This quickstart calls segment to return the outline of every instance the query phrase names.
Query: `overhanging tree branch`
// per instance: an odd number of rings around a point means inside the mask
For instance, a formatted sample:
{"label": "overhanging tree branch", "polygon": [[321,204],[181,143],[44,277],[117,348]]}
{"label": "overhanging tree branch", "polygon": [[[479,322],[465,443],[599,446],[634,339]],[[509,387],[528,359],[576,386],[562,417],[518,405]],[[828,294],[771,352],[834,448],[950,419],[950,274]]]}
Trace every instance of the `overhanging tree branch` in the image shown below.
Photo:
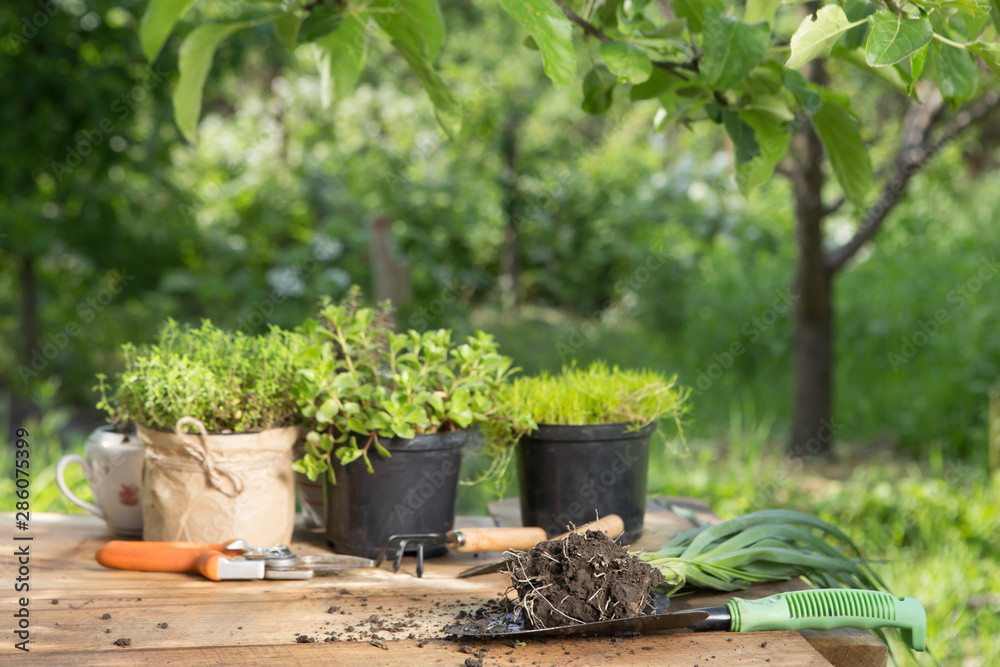
{"label": "overhanging tree branch", "polygon": [[[577,14],[569,7],[560,0],[553,0],[567,18],[582,29],[585,34],[592,36],[603,42],[614,41],[599,28]],[[698,68],[697,62],[680,62],[660,61],[652,60],[652,66],[667,71],[674,75],[686,80],[688,78],[681,70],[697,72]]]}
{"label": "overhanging tree branch", "polygon": [[611,41],[611,38],[598,28],[577,14],[560,0],[552,0],[570,21],[581,27],[586,34],[593,36],[603,42]]}
{"label": "overhanging tree branch", "polygon": [[1000,101],[1000,91],[991,91],[974,105],[955,115],[951,123],[933,140],[930,135],[937,124],[944,106],[939,94],[925,104],[912,106],[904,120],[902,141],[897,156],[895,173],[886,183],[878,200],[866,211],[859,228],[850,240],[841,246],[826,253],[825,262],[828,271],[832,273],[842,269],[859,250],[878,233],[886,218],[902,198],[912,177],[925,168],[930,161],[945,146],[968,129],[984,121],[997,106]]}

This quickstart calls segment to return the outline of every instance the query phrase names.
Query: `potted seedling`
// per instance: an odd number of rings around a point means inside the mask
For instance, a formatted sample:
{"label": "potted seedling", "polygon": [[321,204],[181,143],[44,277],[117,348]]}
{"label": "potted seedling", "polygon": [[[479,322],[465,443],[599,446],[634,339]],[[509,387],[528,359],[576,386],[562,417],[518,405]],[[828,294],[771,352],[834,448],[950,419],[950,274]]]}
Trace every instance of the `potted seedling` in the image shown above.
{"label": "potted seedling", "polygon": [[600,515],[619,514],[626,528],[620,540],[629,545],[642,534],[651,438],[665,422],[672,422],[680,432],[681,418],[686,411],[689,392],[677,385],[676,378],[649,370],[625,370],[596,363],[585,369],[567,367],[559,374],[516,378],[503,389],[503,410],[529,413],[538,426],[524,434],[508,427],[507,442],[517,442],[517,464],[523,525],[544,527],[550,536],[563,532],[569,524],[581,525]]}
{"label": "potted seedling", "polygon": [[[306,429],[306,453],[295,463],[295,469],[314,480],[324,474],[327,485],[327,538],[338,552],[373,557],[390,535],[405,533],[445,533],[453,528],[462,451],[477,432],[476,426],[492,420],[508,420],[520,430],[532,425],[524,413],[500,413],[496,401],[499,390],[511,371],[511,359],[500,354],[493,338],[480,332],[459,345],[448,330],[394,332],[389,303],[374,308],[362,306],[356,288],[339,304],[324,302],[318,320],[309,320],[302,329],[310,344],[302,353],[298,397]],[[440,555],[445,547],[427,548],[426,556]]]}
{"label": "potted seedling", "polygon": [[290,389],[297,379],[296,364],[303,342],[303,336],[274,328],[267,334],[253,336],[219,329],[206,320],[198,327],[184,326],[169,319],[153,344],[142,347],[123,345],[124,369],[109,383],[104,375],[98,376],[101,399],[97,407],[106,409],[115,421],[129,420],[137,424],[137,437],[145,444],[142,496],[143,537],[147,540],[218,543],[239,537],[259,546],[289,543],[294,525],[294,486],[292,468],[292,449],[300,429],[298,408]]}

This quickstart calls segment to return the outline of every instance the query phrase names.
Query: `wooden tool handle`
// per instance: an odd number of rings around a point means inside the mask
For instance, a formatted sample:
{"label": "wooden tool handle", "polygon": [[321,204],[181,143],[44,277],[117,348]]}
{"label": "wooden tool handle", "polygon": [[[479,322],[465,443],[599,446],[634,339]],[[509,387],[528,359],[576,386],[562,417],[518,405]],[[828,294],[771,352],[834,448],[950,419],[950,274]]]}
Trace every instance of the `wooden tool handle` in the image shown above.
{"label": "wooden tool handle", "polygon": [[[472,528],[453,531],[456,543],[452,550],[464,553],[475,552],[504,551],[512,549],[526,551],[548,538],[545,530],[537,527],[519,527],[517,528]],[[582,534],[589,530],[599,530],[609,535],[613,539],[624,533],[624,523],[618,515],[609,515],[598,520],[579,527],[573,531]],[[553,539],[563,539],[571,533],[567,532]]]}
{"label": "wooden tool handle", "polygon": [[98,563],[105,567],[138,571],[157,572],[199,573],[213,580],[219,581],[218,565],[221,557],[238,555],[240,551],[230,551],[225,548],[225,544],[218,545],[186,542],[136,542],[115,540],[99,549],[95,557]]}
{"label": "wooden tool handle", "polygon": [[607,534],[610,538],[614,539],[624,533],[624,527],[623,520],[617,515],[612,514],[599,519],[562,534],[553,539],[564,539],[571,533],[576,533],[583,534],[590,530],[598,530]]}
{"label": "wooden tool handle", "polygon": [[454,532],[457,542],[453,550],[464,553],[475,552],[487,552],[504,551],[509,549],[528,550],[547,538],[544,529],[535,527],[518,527],[516,528],[474,528],[462,529]]}

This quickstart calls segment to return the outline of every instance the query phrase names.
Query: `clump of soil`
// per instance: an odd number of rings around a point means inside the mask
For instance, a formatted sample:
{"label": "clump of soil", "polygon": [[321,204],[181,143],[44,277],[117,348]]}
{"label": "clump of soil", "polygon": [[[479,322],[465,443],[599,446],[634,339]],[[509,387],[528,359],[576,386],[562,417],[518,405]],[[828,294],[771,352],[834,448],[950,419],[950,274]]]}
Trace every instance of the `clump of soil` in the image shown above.
{"label": "clump of soil", "polygon": [[635,557],[601,531],[589,531],[584,535],[572,533],[564,539],[542,542],[527,552],[515,552],[515,557],[508,566],[527,624],[534,628],[545,628],[633,617],[641,614],[650,598],[651,590],[665,579],[658,569]]}

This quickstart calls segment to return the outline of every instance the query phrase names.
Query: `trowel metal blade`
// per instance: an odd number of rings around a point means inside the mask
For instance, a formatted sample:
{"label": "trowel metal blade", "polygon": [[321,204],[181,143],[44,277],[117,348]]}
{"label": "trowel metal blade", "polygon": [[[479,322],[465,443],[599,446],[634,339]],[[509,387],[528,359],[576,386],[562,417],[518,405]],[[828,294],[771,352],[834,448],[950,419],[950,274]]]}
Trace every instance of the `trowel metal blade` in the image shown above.
{"label": "trowel metal blade", "polygon": [[538,629],[524,629],[495,632],[477,631],[471,624],[457,630],[456,634],[463,636],[496,637],[515,637],[520,638],[583,635],[603,636],[621,634],[639,634],[665,630],[684,628],[708,619],[710,615],[706,610],[689,610],[660,614],[639,616],[628,618]]}

